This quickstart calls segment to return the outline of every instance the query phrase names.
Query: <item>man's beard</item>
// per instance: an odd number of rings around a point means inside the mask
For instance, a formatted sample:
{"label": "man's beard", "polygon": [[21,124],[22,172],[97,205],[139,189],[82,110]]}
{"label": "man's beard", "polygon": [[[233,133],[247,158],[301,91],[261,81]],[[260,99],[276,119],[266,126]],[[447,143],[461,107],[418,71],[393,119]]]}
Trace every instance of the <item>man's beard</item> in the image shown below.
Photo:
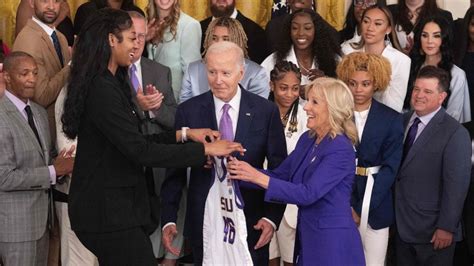
{"label": "man's beard", "polygon": [[52,24],[57,19],[58,15],[56,12],[54,18],[51,18],[44,15],[44,13],[36,12],[35,13],[36,17],[42,22],[48,25]]}
{"label": "man's beard", "polygon": [[217,5],[211,4],[211,6],[210,8],[212,16],[217,18],[222,17],[230,17],[232,14],[235,8],[235,2],[230,5],[226,7],[221,9],[222,8],[217,7]]}

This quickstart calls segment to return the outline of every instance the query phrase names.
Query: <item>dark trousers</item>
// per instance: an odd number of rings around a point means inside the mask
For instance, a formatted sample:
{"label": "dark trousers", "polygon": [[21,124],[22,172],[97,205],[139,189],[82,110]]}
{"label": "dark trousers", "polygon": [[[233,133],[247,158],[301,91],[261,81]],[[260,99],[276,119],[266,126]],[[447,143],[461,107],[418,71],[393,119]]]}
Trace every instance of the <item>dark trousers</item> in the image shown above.
{"label": "dark trousers", "polygon": [[436,250],[433,249],[433,244],[417,244],[407,243],[403,241],[397,233],[396,238],[396,261],[398,266],[446,266],[453,265],[453,259],[455,247],[455,240],[452,245],[444,249]]}
{"label": "dark trousers", "polygon": [[149,266],[156,266],[157,263],[153,253],[151,242],[148,236],[141,227],[137,227],[121,231],[102,233],[97,233],[75,232],[77,236],[84,246],[90,250],[98,259],[100,265],[109,266]]}

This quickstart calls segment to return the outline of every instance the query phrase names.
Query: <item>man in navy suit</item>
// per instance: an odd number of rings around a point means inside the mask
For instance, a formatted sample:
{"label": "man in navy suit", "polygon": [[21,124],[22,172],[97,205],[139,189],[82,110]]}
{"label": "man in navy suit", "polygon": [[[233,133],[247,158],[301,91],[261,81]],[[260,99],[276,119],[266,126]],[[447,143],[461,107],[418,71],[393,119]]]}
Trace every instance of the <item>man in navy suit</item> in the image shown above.
{"label": "man in navy suit", "polygon": [[[210,46],[206,55],[207,74],[211,91],[195,97],[179,105],[176,116],[176,128],[188,127],[193,128],[207,127],[218,130],[217,122],[222,120],[224,105],[231,105],[227,112],[231,119],[234,140],[239,142],[247,149],[244,156],[237,156],[241,160],[246,161],[255,167],[262,168],[266,158],[270,169],[277,167],[287,154],[284,134],[277,107],[272,103],[239,87],[239,83],[244,73],[244,59],[242,49],[235,44],[230,42],[220,42]],[[282,217],[284,209],[283,205],[264,202],[264,191],[247,187],[240,185],[240,191],[245,205],[244,210],[248,236],[247,243],[253,263],[257,265],[268,265],[268,244]],[[191,168],[184,235],[190,239],[193,250],[195,264],[202,264],[203,256],[203,224],[206,200],[214,179],[210,169],[200,168]],[[162,188],[162,205],[163,244],[167,249],[175,253],[180,251],[170,245],[176,231],[176,215],[181,195],[181,189],[186,183],[186,169],[170,169]]]}
{"label": "man in navy suit", "polygon": [[404,114],[405,136],[402,162],[395,184],[395,213],[397,229],[396,246],[396,253],[397,265],[452,265],[456,241],[462,239],[461,217],[464,201],[469,187],[471,164],[471,148],[469,134],[463,126],[447,114],[441,105],[446,98],[449,87],[449,78],[448,73],[438,67],[426,66],[420,70],[414,84],[411,100],[411,104],[414,111]]}

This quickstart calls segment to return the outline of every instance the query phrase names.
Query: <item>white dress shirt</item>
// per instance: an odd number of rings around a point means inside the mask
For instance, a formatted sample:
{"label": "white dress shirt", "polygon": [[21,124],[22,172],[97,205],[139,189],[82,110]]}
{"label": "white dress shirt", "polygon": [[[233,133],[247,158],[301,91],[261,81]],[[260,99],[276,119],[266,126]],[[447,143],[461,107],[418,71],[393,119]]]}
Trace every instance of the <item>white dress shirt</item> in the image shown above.
{"label": "white dress shirt", "polygon": [[359,139],[359,143],[360,142],[363,134],[363,130],[364,130],[368,115],[369,114],[370,106],[369,107],[367,110],[361,111],[354,111],[354,117]]}

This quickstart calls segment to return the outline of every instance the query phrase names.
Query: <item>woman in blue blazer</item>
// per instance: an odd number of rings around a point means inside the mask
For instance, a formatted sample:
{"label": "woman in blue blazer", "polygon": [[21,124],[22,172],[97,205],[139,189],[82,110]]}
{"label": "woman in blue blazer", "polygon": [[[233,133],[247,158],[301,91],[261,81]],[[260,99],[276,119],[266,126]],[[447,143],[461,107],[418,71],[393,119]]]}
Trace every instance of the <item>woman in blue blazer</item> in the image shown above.
{"label": "woman in blue blazer", "polygon": [[402,158],[403,138],[404,134],[402,116],[394,110],[380,103],[372,98],[375,92],[384,90],[390,82],[391,68],[389,61],[383,57],[373,54],[358,52],[346,56],[340,63],[337,69],[338,77],[348,85],[354,95],[355,113],[354,111],[355,122],[358,132],[359,143],[357,147],[357,165],[355,183],[351,202],[354,219],[359,226],[367,265],[384,265],[388,242],[389,226],[394,222],[394,212],[391,189]]}
{"label": "woman in blue blazer", "polygon": [[360,237],[351,215],[350,201],[355,169],[355,154],[353,145],[357,140],[357,133],[353,120],[353,100],[351,92],[344,83],[332,78],[319,78],[308,85],[306,95],[308,100],[304,108],[308,116],[307,126],[310,130],[303,134],[300,138],[295,149],[279,167],[271,171],[257,170],[245,162],[234,159],[229,164],[229,170],[232,178],[254,183],[266,190],[265,201],[296,204],[298,208],[298,216],[295,249],[293,262],[299,265],[365,265]]}

